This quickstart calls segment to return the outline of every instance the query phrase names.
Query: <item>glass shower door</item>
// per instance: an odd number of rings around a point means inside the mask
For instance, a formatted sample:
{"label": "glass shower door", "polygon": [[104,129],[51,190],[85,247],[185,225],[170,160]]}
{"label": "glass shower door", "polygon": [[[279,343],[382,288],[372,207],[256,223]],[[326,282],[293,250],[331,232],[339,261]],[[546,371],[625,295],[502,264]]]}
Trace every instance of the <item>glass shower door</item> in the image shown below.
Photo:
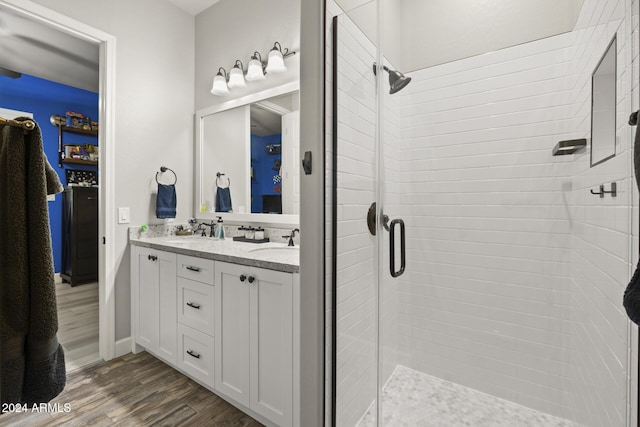
{"label": "glass shower door", "polygon": [[[378,409],[377,401],[381,377],[388,377],[395,367],[394,319],[397,314],[397,293],[394,284],[387,282],[399,280],[406,268],[405,223],[391,204],[400,202],[395,195],[399,181],[386,181],[384,171],[387,161],[397,167],[397,153],[388,158],[382,155],[379,119],[379,83],[389,92],[388,78],[390,69],[386,65],[378,66],[378,51],[375,47],[375,33],[364,33],[348,13],[339,13],[332,21],[330,27],[331,75],[334,82],[331,102],[334,121],[331,149],[333,169],[331,180],[333,191],[332,256],[335,261],[332,276],[334,326],[334,360],[333,396],[335,424],[339,426],[377,425]],[[375,10],[376,2],[368,2],[351,11],[357,15]],[[389,154],[394,152],[393,142],[389,140]],[[382,346],[381,336],[390,341]],[[390,207],[385,210],[381,207],[388,202]],[[398,113],[390,110],[389,115]]]}
{"label": "glass shower door", "polygon": [[[333,338],[331,359],[333,371],[332,387],[333,422],[338,426],[375,425],[377,392],[378,348],[378,242],[371,233],[367,221],[367,214],[377,195],[377,139],[376,81],[373,72],[373,64],[376,60],[376,49],[370,39],[362,33],[349,16],[340,11],[329,25],[332,36],[328,43],[332,55],[328,72],[334,82],[331,102],[334,121],[331,144],[332,175],[329,180],[332,189],[331,230],[333,269],[331,273]],[[378,224],[374,221],[372,225],[375,231]]]}

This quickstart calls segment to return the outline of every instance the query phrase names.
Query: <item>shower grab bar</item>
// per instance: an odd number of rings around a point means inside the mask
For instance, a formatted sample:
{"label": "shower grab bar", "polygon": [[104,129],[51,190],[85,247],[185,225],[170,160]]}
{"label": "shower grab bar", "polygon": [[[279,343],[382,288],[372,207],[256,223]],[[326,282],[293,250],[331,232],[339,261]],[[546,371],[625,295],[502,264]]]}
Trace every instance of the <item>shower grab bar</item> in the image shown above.
{"label": "shower grab bar", "polygon": [[[405,225],[403,219],[395,219],[391,221],[389,227],[389,231],[390,235],[389,239],[390,243],[390,272],[391,276],[395,278],[398,277],[404,273],[406,264],[406,254],[405,249],[406,245],[405,230]],[[396,225],[400,225],[400,269],[395,271],[395,233]]]}
{"label": "shower grab bar", "polygon": [[603,184],[602,183],[599,187],[599,192],[595,192],[592,188],[590,191],[591,194],[600,196],[600,198],[604,198],[606,193],[607,194],[611,194],[612,198],[617,196],[617,186],[616,182],[612,182],[611,185],[610,191],[606,191]]}

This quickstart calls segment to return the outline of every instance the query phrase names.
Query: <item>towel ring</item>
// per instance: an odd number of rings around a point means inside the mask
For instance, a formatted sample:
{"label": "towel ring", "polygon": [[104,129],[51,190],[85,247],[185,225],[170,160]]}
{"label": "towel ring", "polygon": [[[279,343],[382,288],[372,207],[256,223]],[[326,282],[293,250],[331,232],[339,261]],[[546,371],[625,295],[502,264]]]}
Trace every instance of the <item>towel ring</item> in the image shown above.
{"label": "towel ring", "polygon": [[221,182],[221,177],[225,175],[224,173],[217,172],[216,175],[217,176],[216,181],[216,186],[219,188],[229,188],[230,186],[230,178],[227,177],[227,186],[225,187],[220,187],[220,185],[218,185],[218,182],[220,182],[223,184],[224,184],[222,180]]}
{"label": "towel ring", "polygon": [[162,172],[163,173],[167,171],[167,170],[172,172],[174,176],[174,183],[167,185],[175,185],[177,182],[177,176],[175,172],[171,169],[167,167],[163,166],[160,167],[160,172],[156,172],[156,181],[159,185],[160,184],[158,180],[158,173]]}

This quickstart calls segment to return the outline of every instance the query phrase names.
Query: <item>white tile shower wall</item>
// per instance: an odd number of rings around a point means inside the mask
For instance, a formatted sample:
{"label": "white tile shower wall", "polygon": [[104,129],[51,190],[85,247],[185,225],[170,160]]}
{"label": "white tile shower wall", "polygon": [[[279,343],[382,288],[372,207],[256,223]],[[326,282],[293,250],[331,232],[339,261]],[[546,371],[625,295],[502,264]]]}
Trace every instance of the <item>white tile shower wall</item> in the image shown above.
{"label": "white tile shower wall", "polygon": [[399,342],[400,364],[561,417],[570,416],[570,243],[570,218],[566,203],[566,190],[571,187],[572,158],[551,157],[552,146],[568,136],[573,126],[570,82],[572,36],[566,34],[410,73],[414,81],[400,93],[400,120],[402,137],[402,172],[398,176],[404,190],[399,195],[400,210],[408,229],[408,271],[400,286]]}
{"label": "white tile shower wall", "polygon": [[[640,50],[639,46],[640,36],[639,20],[640,10],[640,1],[636,0],[632,0],[631,19],[632,70],[630,74],[631,80],[631,111],[638,111],[640,108],[640,76],[639,72]],[[639,350],[638,329],[635,324],[630,322],[631,329],[630,354],[631,365],[628,370],[628,379],[630,392],[628,400],[627,410],[630,415],[630,421],[629,425],[638,425],[638,370]],[[631,258],[631,267],[636,266],[638,262],[640,246],[638,236],[638,231],[640,212],[638,208],[638,186],[635,182],[630,184],[630,194],[632,198],[632,206],[631,225],[632,229]],[[632,180],[635,180],[632,169]],[[633,131],[637,131],[637,126]]]}
{"label": "white tile shower wall", "polygon": [[[619,0],[585,0],[574,31],[573,86],[575,94],[573,115],[575,119],[574,137],[589,138],[591,130],[590,106],[591,102],[591,75],[613,37],[617,32],[617,54],[616,157],[591,168],[589,153],[576,159],[571,191],[566,192],[571,220],[572,249],[571,276],[573,285],[571,290],[572,326],[572,377],[576,383],[572,395],[572,408],[575,421],[592,426],[625,426],[628,372],[637,370],[629,364],[629,325],[622,303],[622,296],[629,279],[631,224],[637,222],[637,216],[631,216],[632,195],[637,193],[631,172],[631,129],[627,124],[627,119],[638,95],[638,77],[627,64],[631,61],[637,69],[638,61],[638,44],[637,21],[632,21],[631,1]],[[618,196],[601,198],[590,194],[589,189],[596,189],[603,183],[607,189],[614,180],[618,186]],[[637,2],[634,1],[635,15],[637,19]]]}
{"label": "white tile shower wall", "polygon": [[376,114],[375,109],[375,83],[371,65],[374,61],[375,48],[346,15],[341,15],[339,19],[338,36],[338,137],[337,165],[339,169],[337,186],[338,206],[337,229],[338,252],[336,257],[337,269],[337,390],[339,398],[335,409],[338,425],[354,426],[365,413],[376,395],[376,333],[375,240],[369,233],[363,217],[374,197],[375,145]]}

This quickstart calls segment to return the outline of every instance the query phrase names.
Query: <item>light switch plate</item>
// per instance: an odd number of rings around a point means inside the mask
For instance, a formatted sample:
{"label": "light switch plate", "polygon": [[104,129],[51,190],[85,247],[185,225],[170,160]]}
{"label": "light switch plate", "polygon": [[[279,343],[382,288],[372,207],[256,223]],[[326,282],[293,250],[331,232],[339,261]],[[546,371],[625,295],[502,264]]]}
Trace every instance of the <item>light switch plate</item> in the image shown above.
{"label": "light switch plate", "polygon": [[121,224],[125,224],[130,223],[130,211],[129,207],[119,207],[118,210],[118,223]]}

